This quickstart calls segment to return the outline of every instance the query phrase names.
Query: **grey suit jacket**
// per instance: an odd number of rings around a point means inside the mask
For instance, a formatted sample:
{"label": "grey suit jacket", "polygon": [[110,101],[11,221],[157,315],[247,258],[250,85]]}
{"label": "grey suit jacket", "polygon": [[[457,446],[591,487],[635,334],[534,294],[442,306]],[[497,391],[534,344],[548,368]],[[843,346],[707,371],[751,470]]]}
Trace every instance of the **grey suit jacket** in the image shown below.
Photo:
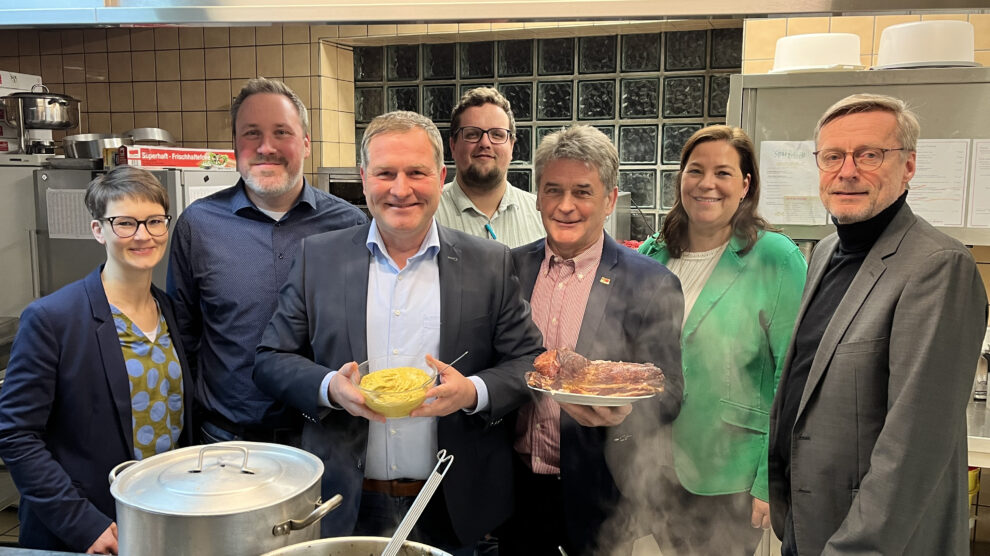
{"label": "grey suit jacket", "polygon": [[[665,372],[665,391],[655,398],[635,403],[631,414],[617,427],[583,427],[564,412],[560,413],[560,458],[565,522],[572,545],[586,551],[596,539],[599,529],[620,499],[620,491],[629,498],[646,495],[661,452],[662,426],[672,421],[679,413],[683,390],[680,342],[684,303],[678,278],[658,262],[619,244],[606,234],[601,260],[592,285],[575,351],[592,359],[654,363]],[[545,254],[545,239],[512,250],[525,298],[530,300]]]}
{"label": "grey suit jacket", "polygon": [[[984,287],[972,257],[960,243],[935,229],[903,205],[870,251],[826,329],[815,356],[792,431],[777,426],[781,408],[780,392],[787,392],[793,339],[771,414],[771,440],[769,470],[772,523],[780,535],[788,509],[792,510],[795,537],[799,554],[968,554],[967,445],[965,410],[986,325],[987,303]],[[815,249],[797,322],[801,321],[839,240],[833,233]],[[791,434],[790,482],[783,477],[787,462],[777,454],[776,444],[783,434]]]}
{"label": "grey suit jacket", "polygon": [[[441,302],[440,360],[450,362],[466,350],[470,353],[456,365],[461,374],[481,376],[488,389],[490,406],[474,416],[458,411],[437,421],[439,446],[456,457],[441,486],[455,532],[465,545],[474,541],[508,518],[512,504],[511,430],[502,418],[531,397],[523,377],[542,348],[542,336],[531,320],[529,305],[521,297],[510,254],[506,246],[440,226],[438,256]],[[301,446],[324,460],[325,470],[322,485],[324,499],[340,492],[344,497],[344,504],[322,520],[322,536],[351,535],[357,519],[367,446],[368,422],[340,410],[328,411],[317,402],[324,375],[348,362],[367,359],[366,307],[370,254],[366,244],[370,224],[306,237],[280,294],[278,306],[262,337],[255,364],[254,379],[261,390],[301,411],[306,418]]]}

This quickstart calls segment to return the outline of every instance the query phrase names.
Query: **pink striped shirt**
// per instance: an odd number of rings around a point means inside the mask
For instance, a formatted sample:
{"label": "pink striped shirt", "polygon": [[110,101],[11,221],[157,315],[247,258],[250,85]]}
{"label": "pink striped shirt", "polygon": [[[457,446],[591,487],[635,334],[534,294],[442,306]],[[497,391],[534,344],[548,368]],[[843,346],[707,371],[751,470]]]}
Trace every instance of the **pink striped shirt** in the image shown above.
{"label": "pink striped shirt", "polygon": [[[576,346],[589,296],[601,258],[604,241],[604,233],[596,243],[573,259],[565,260],[554,254],[547,244],[545,257],[538,274],[531,299],[531,308],[534,322],[543,334],[545,348],[550,349],[567,348],[572,350]],[[535,474],[560,474],[560,406],[548,396],[540,396],[536,402],[530,403],[520,408],[514,447]]]}

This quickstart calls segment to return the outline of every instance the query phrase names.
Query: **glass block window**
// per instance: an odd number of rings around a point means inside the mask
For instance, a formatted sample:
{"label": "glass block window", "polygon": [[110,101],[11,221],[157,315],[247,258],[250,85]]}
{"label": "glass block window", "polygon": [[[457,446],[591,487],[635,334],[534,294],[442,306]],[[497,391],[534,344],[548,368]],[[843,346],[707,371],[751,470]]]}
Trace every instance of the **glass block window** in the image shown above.
{"label": "glass block window", "polygon": [[564,38],[562,39],[543,39],[539,40],[538,66],[540,75],[569,75],[573,73],[574,69],[574,38]]}
{"label": "glass block window", "polygon": [[423,71],[425,79],[453,79],[456,77],[455,72],[456,45],[451,43],[446,44],[426,44],[422,45],[423,51]]}
{"label": "glass block window", "polygon": [[419,77],[419,49],[418,45],[395,45],[387,47],[387,66],[388,78],[390,81],[399,80],[417,80]]}
{"label": "glass block window", "polygon": [[524,121],[530,121],[533,117],[532,105],[533,105],[533,83],[508,83],[499,86],[499,91],[509,102],[512,109],[514,118],[517,122]]}
{"label": "glass block window", "polygon": [[583,74],[592,73],[612,73],[616,71],[617,53],[617,36],[602,36],[600,37],[583,37],[579,39],[579,73]]}
{"label": "glass block window", "polygon": [[388,111],[403,110],[419,112],[419,99],[418,97],[419,91],[418,87],[412,86],[401,86],[397,87],[388,87]]}
{"label": "glass block window", "polygon": [[617,147],[620,158],[619,190],[629,193],[633,206],[631,236],[641,240],[657,229],[675,201],[680,152],[688,136],[705,125],[724,123],[731,74],[740,72],[742,29],[707,30],[596,36],[369,47],[355,47],[355,111],[357,147],[369,120],[385,111],[398,108],[420,111],[436,122],[443,138],[449,181],[455,174],[449,149],[450,113],[463,93],[478,86],[494,86],[511,102],[517,125],[517,138],[508,175],[509,184],[525,190],[534,190],[533,156],[541,140],[548,134],[577,123],[592,125],[607,135]]}
{"label": "glass block window", "polygon": [[601,81],[580,81],[578,88],[578,119],[586,120],[613,119],[615,107],[615,80],[603,80]]}
{"label": "glass block window", "polygon": [[532,76],[534,67],[533,60],[533,40],[514,40],[510,41],[499,41],[498,46],[498,73],[500,77],[515,77]]}
{"label": "glass block window", "polygon": [[490,78],[494,77],[494,55],[493,42],[487,42],[463,43],[459,44],[460,56],[460,70],[462,78]]}
{"label": "glass block window", "polygon": [[354,47],[354,65],[355,81],[359,82],[370,81],[382,81],[384,73],[384,56],[382,47],[379,46],[375,47]]}

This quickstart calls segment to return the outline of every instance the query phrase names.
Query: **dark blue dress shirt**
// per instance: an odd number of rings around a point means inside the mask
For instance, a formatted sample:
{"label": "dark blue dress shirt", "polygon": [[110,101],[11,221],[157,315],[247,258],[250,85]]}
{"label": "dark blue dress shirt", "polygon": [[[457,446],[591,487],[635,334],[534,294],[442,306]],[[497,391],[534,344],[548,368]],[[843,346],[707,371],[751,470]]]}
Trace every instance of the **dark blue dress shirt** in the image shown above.
{"label": "dark blue dress shirt", "polygon": [[203,408],[241,426],[271,428],[289,426],[294,420],[281,405],[258,389],[252,380],[255,351],[265,327],[275,310],[279,292],[303,238],[315,234],[365,223],[367,219],[359,209],[337,197],[305,184],[302,194],[293,207],[277,222],[261,211],[247,198],[242,180],[234,186],[197,201],[184,210],[177,221],[173,233],[167,280],[167,293],[175,300],[177,319],[194,377],[196,402]]}

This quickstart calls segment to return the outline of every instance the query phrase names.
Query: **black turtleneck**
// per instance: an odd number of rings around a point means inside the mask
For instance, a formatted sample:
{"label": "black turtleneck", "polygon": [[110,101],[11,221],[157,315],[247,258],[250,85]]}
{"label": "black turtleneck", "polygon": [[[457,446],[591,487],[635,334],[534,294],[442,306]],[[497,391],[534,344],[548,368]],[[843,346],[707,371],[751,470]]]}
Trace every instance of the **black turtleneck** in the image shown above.
{"label": "black turtleneck", "polygon": [[[787,463],[785,469],[785,478],[790,482],[790,459],[792,440],[792,433],[801,399],[816,352],[826,329],[838,306],[859,270],[869,251],[903,205],[907,195],[906,190],[894,203],[870,219],[850,224],[840,224],[833,219],[836,225],[839,242],[829,261],[824,274],[811,300],[794,336],[794,351],[786,381],[782,385],[781,411],[778,429],[787,433],[777,435],[778,457]],[[784,534],[782,555],[796,554],[793,538],[791,515],[787,515]]]}

